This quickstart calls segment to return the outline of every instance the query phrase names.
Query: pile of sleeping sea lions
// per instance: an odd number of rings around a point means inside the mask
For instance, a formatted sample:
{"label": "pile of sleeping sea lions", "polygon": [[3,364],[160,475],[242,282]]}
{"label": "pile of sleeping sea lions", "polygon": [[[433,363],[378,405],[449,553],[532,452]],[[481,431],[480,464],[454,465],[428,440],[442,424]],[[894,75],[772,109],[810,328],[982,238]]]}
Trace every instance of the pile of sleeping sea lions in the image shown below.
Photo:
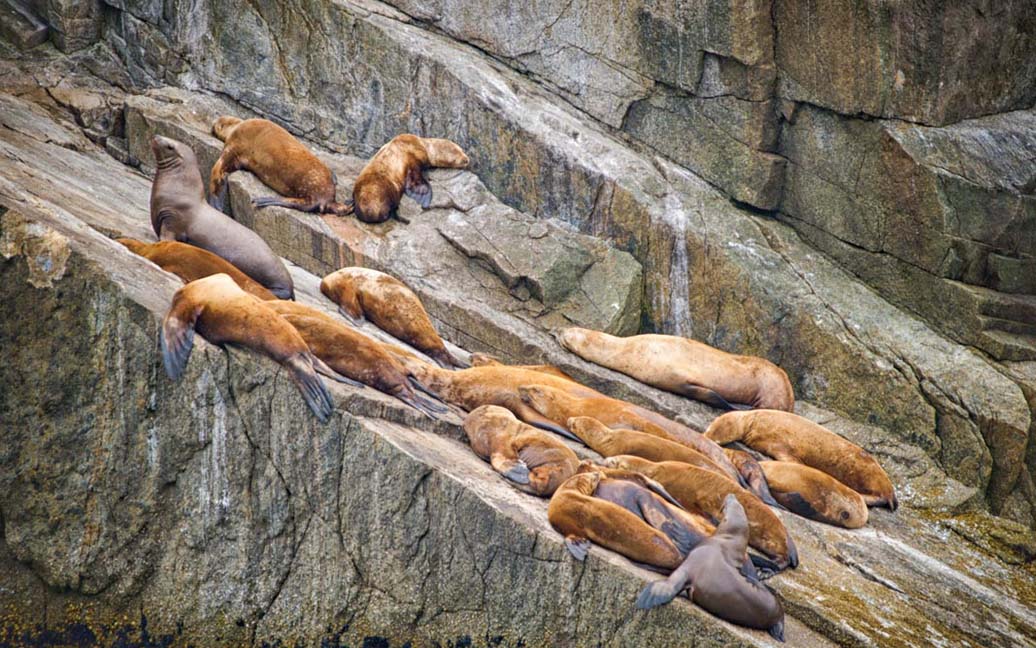
{"label": "pile of sleeping sea lions", "polygon": [[[664,604],[685,590],[692,601],[721,618],[783,638],[783,612],[779,600],[761,579],[798,564],[798,552],[777,510],[852,529],[866,524],[869,506],[897,507],[890,478],[867,451],[793,412],[794,392],[785,371],[764,359],[730,354],[689,339],[664,335],[639,335],[623,338],[575,327],[557,332],[560,346],[584,359],[642,382],[729,411],[714,420],[704,434],[651,410],[601,393],[551,365],[505,365],[489,355],[473,354],[467,367],[450,353],[417,296],[399,280],[369,268],[343,268],[323,278],[320,292],[338,307],[341,317],[295,302],[292,280],[281,260],[258,235],[221,212],[229,172],[248,170],[283,197],[255,199],[256,207],[278,206],[381,223],[392,216],[404,194],[428,209],[433,192],[423,173],[429,167],[466,168],[469,158],[449,140],[399,135],[383,146],[360,172],[350,202],[336,202],[336,178],[329,168],[284,129],[266,120],[220,117],[212,130],[226,144],[210,175],[208,200],[194,153],[185,144],[157,135],[151,143],[157,164],[149,208],[157,244],[119,238],[124,246],[184,280],[162,324],[160,349],[168,376],[177,380],[189,362],[195,331],[212,344],[242,346],[268,356],[286,368],[314,415],[327,422],[335,406],[321,377],[382,391],[435,418],[454,406],[467,412],[463,426],[472,450],[519,491],[550,499],[546,516],[576,560],[583,560],[594,542],[668,577],[646,587],[634,603],[642,609]],[[365,319],[426,357],[368,336],[352,326]],[[580,461],[572,444],[587,446],[603,459]]]}

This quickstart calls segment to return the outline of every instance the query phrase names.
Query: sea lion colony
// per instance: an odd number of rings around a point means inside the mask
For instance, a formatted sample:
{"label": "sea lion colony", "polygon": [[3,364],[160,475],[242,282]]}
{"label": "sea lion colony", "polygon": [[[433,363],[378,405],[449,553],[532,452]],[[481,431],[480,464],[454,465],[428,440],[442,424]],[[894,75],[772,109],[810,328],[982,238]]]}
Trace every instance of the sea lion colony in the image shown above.
{"label": "sea lion colony", "polygon": [[[867,524],[867,506],[897,507],[897,500],[889,477],[868,452],[825,428],[792,413],[794,394],[785,371],[765,359],[732,355],[692,340],[659,334],[621,338],[576,327],[556,332],[561,347],[585,359],[648,384],[731,411],[716,418],[704,434],[645,408],[607,396],[551,365],[509,366],[490,356],[474,353],[467,369],[446,347],[417,296],[397,278],[366,268],[343,268],[323,278],[321,292],[343,317],[294,302],[293,283],[282,262],[258,235],[209,205],[221,203],[229,172],[246,168],[285,197],[257,200],[258,207],[272,205],[381,222],[393,211],[404,193],[428,208],[432,190],[422,174],[427,166],[467,167],[468,157],[450,141],[402,134],[384,146],[361,172],[354,193],[363,204],[335,203],[335,176],[304,144],[271,122],[221,117],[212,127],[226,147],[212,173],[208,200],[194,153],[184,144],[157,135],[151,145],[157,161],[151,199],[151,221],[159,243],[119,239],[123,246],[184,280],[162,325],[160,348],[168,376],[176,381],[187,367],[195,331],[212,344],[245,346],[283,365],[313,413],[326,423],[335,405],[320,376],[388,393],[431,418],[455,408],[467,412],[463,427],[473,451],[520,492],[550,499],[546,515],[575,559],[583,560],[596,543],[669,577],[647,586],[635,602],[641,610],[666,603],[681,592],[709,612],[743,626],[764,629],[783,641],[783,612],[778,598],[760,579],[799,565],[798,551],[780,516],[792,513],[849,529]],[[369,337],[351,326],[363,318],[430,358]],[[581,461],[571,446],[580,443],[601,458]]]}

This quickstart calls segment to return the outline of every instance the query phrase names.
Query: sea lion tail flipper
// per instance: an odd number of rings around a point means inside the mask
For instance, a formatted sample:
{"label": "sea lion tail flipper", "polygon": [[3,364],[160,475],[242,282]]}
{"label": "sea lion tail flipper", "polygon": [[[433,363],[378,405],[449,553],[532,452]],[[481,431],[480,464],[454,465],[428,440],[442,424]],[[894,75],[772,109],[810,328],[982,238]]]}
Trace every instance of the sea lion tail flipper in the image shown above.
{"label": "sea lion tail flipper", "polygon": [[688,397],[705,403],[718,409],[731,410],[739,410],[752,409],[751,405],[733,404],[728,401],[719,394],[713,390],[693,383],[686,383],[680,388],[680,393]]}
{"label": "sea lion tail flipper", "polygon": [[329,419],[334,410],[334,403],[329,392],[317,372],[312,361],[315,357],[307,353],[298,353],[285,361],[285,365],[292,379],[296,384],[308,406],[321,422],[326,423]]}
{"label": "sea lion tail flipper", "polygon": [[591,546],[591,542],[587,538],[570,535],[565,537],[565,546],[575,559],[580,562],[584,561]]}
{"label": "sea lion tail flipper", "polygon": [[412,375],[408,375],[407,378],[408,383],[414,388],[438,402],[444,403],[444,402],[441,396],[433,391]]}
{"label": "sea lion tail flipper", "polygon": [[405,194],[417,202],[424,209],[428,209],[431,203],[432,197],[432,188],[425,178],[423,172],[415,164],[408,169],[404,184],[404,190]]}
{"label": "sea lion tail flipper", "polygon": [[565,428],[545,418],[531,420],[527,419],[525,422],[537,428],[552,432],[572,441],[585,445],[581,439]]}
{"label": "sea lion tail flipper", "polygon": [[271,206],[277,206],[310,213],[314,213],[320,211],[320,206],[317,202],[312,202],[297,198],[286,198],[275,196],[268,196],[266,197],[257,197],[252,199],[253,206],[257,208],[263,208]]}
{"label": "sea lion tail flipper", "polygon": [[316,372],[337,382],[345,384],[362,389],[367,386],[363,383],[355,380],[341,374],[330,367],[324,361],[313,355],[313,364]]}
{"label": "sea lion tail flipper", "polygon": [[324,213],[330,213],[342,217],[350,215],[354,213],[354,204],[349,200],[348,202],[331,202],[324,207]]}
{"label": "sea lion tail flipper", "polygon": [[434,419],[439,419],[441,415],[445,414],[450,411],[446,404],[426,398],[415,393],[411,393],[399,398],[404,402]]}
{"label": "sea lion tail flipper", "polygon": [[775,639],[783,643],[785,642],[784,633],[784,620],[783,618],[768,629],[768,633]]}
{"label": "sea lion tail flipper", "polygon": [[508,479],[518,484],[526,485],[530,483],[530,472],[527,465],[519,459],[515,458],[509,458],[498,452],[492,454],[490,461],[494,469]]}
{"label": "sea lion tail flipper", "polygon": [[[682,579],[672,577],[676,575],[675,572],[669,578],[653,582],[644,588],[638,596],[635,604],[636,608],[644,610],[653,608],[670,602],[684,589]],[[693,590],[693,585],[689,585],[688,588]]]}
{"label": "sea lion tail flipper", "polygon": [[340,314],[344,317],[351,323],[355,326],[359,326],[364,322],[364,318],[362,314],[358,317],[351,314],[348,310],[341,306],[339,306],[338,310]]}
{"label": "sea lion tail flipper", "polygon": [[179,300],[174,298],[174,302],[169,312],[164,319],[160,333],[160,346],[166,373],[173,380],[179,380],[191,354],[196,322],[203,309],[201,305],[190,307],[188,300]]}

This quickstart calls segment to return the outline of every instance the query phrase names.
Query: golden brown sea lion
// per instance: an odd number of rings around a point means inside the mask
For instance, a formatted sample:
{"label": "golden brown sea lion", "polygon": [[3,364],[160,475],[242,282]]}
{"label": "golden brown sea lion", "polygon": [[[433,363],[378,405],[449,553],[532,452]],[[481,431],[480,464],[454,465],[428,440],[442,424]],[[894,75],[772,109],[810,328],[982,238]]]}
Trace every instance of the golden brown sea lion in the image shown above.
{"label": "golden brown sea lion", "polygon": [[286,198],[274,197],[257,198],[252,201],[256,207],[279,206],[306,212],[329,213],[344,216],[352,212],[350,206],[336,202],[336,184],[333,172],[303,144],[282,127],[266,119],[241,119],[230,116],[220,116],[213,125],[212,133],[225,143],[220,157],[212,168],[209,187],[210,204],[221,210],[223,206],[227,175],[237,170],[251,171],[265,184]]}
{"label": "golden brown sea lion", "polygon": [[799,463],[778,461],[761,461],[760,465],[765,474],[774,496],[785,508],[803,517],[850,529],[863,527],[868,519],[868,509],[864,498],[858,493],[824,472]]}
{"label": "golden brown sea lion", "polygon": [[574,378],[557,367],[550,365],[508,365],[492,355],[484,353],[471,353],[471,364],[473,367],[488,366],[502,366],[534,371],[545,373],[574,382],[577,382]]}
{"label": "golden brown sea lion", "polygon": [[558,335],[562,346],[588,361],[621,372],[647,384],[695,399],[723,409],[735,409],[737,404],[758,408],[792,410],[794,403],[794,393],[786,373],[768,360],[751,356],[733,355],[688,338],[663,335],[639,335],[623,338],[582,328],[567,328]]}
{"label": "golden brown sea lion", "polygon": [[520,421],[508,410],[499,406],[487,405],[474,409],[464,420],[464,429],[473,451],[521,490],[543,497],[550,497],[561,484],[575,473],[579,465],[579,458],[571,449],[549,435]]}
{"label": "golden brown sea lion", "polygon": [[433,191],[424,176],[424,170],[429,167],[466,168],[469,163],[468,157],[458,145],[446,139],[418,137],[409,133],[397,136],[379,149],[360,173],[353,189],[353,209],[360,220],[370,223],[379,223],[389,219],[395,212],[403,194],[408,195],[426,209],[430,206]]}
{"label": "golden brown sea lion", "polygon": [[401,281],[382,272],[362,267],[347,267],[325,276],[321,282],[320,288],[322,293],[340,306],[340,310],[344,316],[357,323],[365,317],[382,330],[423,352],[444,367],[458,367],[462,364],[447,350],[444,342],[435,330],[430,318],[417,295]]}
{"label": "golden brown sea lion", "polygon": [[667,603],[685,589],[689,589],[692,601],[716,616],[739,625],[766,630],[776,639],[784,641],[784,614],[780,602],[769,588],[760,583],[750,582],[740,571],[749,536],[749,524],[741,504],[735,494],[728,494],[724,500],[723,518],[714,535],[702,541],[690,553],[685,561],[667,579],[655,582],[646,587],[637,598],[636,606],[640,609],[647,609]]}
{"label": "golden brown sea lion", "polygon": [[297,330],[314,354],[337,374],[390,395],[434,418],[448,410],[444,405],[430,400],[416,393],[413,389],[426,390],[393,355],[386,351],[381,343],[348,327],[317,309],[295,302],[279,300],[268,304]]}
{"label": "golden brown sea lion", "polygon": [[152,138],[151,144],[156,160],[156,171],[150,198],[150,213],[153,230],[160,240],[173,240],[190,244],[207,250],[219,256],[268,289],[280,299],[294,299],[292,279],[282,262],[259,235],[205,203],[205,191],[195,155],[189,147],[180,142],[157,135]]}
{"label": "golden brown sea lion", "polygon": [[548,519],[551,525],[565,537],[565,544],[576,560],[583,560],[592,542],[613,550],[636,562],[664,569],[675,569],[690,550],[703,539],[686,525],[674,512],[678,510],[647,489],[630,481],[610,479],[597,470],[574,475],[558,488],[548,505]]}
{"label": "golden brown sea lion", "polygon": [[295,382],[310,408],[321,421],[326,422],[335,408],[333,402],[315,367],[322,364],[311,352],[306,343],[296,330],[265,302],[245,292],[227,274],[217,274],[188,283],[175,293],[171,307],[163,322],[160,344],[167,374],[174,380],[178,380],[190,357],[195,330],[210,343],[218,345],[235,344],[254,350],[270,357],[287,369],[289,377]]}
{"label": "golden brown sea lion", "polygon": [[760,410],[743,412],[729,412],[715,419],[706,432],[706,436],[718,443],[725,444],[739,441],[780,461],[798,462],[825,472],[862,495],[869,506],[886,506],[894,511],[898,503],[891,480],[875,459],[865,450],[810,420],[791,413],[774,410]]}
{"label": "golden brown sea lion", "polygon": [[749,544],[773,560],[776,569],[798,566],[797,550],[781,519],[752,493],[738,485],[728,478],[686,463],[674,461],[654,462],[633,455],[616,455],[603,460],[606,466],[632,471],[653,479],[661,485],[688,510],[699,510],[717,520],[721,519],[725,496],[733,493],[745,509],[750,527]]}
{"label": "golden brown sea lion", "polygon": [[175,241],[162,241],[150,243],[128,238],[118,238],[117,241],[134,253],[144,257],[168,272],[176,275],[186,283],[205,277],[222,273],[231,277],[237,285],[250,294],[266,301],[278,299],[275,295],[222,258],[204,249]]}

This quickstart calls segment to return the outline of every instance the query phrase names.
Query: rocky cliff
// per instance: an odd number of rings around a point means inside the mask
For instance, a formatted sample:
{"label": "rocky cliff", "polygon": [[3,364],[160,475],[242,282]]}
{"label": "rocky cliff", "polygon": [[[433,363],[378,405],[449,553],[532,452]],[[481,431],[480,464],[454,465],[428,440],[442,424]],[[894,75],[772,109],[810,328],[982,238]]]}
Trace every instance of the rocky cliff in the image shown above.
{"label": "rocky cliff", "polygon": [[220,150],[207,128],[216,113],[256,114],[277,120],[318,149],[348,191],[365,157],[400,130],[450,137],[470,152],[473,172],[434,172],[434,208],[424,212],[404,200],[400,222],[376,226],[249,205],[270,191],[246,172],[232,175],[230,210],[290,261],[304,300],[318,305],[317,277],[344,264],[360,263],[399,275],[416,289],[447,339],[465,350],[558,364],[589,384],[703,427],[718,413],[585,363],[561,350],[548,331],[567,322],[626,334],[641,329],[686,334],[733,351],[764,355],[789,370],[805,413],[873,450],[888,467],[907,506],[895,515],[875,510],[869,529],[847,533],[784,516],[803,554],[803,567],[771,580],[789,611],[791,645],[1019,645],[1034,642],[1036,461],[1033,253],[1033,25],[1022,7],[994,12],[860,1],[843,11],[817,3],[550,3],[500,22],[503,3],[302,1],[289,3],[47,3],[36,7],[49,20],[53,43],[25,51],[0,43],[0,210],[4,304],[0,410],[5,439],[0,458],[0,642],[52,644],[123,638],[128,643],[514,644],[769,644],[769,638],[719,622],[686,603],[649,615],[630,606],[647,573],[600,549],[584,567],[571,562],[544,517],[544,503],[511,491],[464,447],[456,420],[434,423],[371,391],[333,387],[340,411],[327,427],[311,421],[286,379],[259,357],[200,345],[181,384],[168,382],[157,359],[157,326],[176,281],[106,239],[117,234],[147,238],[148,138],[156,131],[190,143],[206,172]]}

